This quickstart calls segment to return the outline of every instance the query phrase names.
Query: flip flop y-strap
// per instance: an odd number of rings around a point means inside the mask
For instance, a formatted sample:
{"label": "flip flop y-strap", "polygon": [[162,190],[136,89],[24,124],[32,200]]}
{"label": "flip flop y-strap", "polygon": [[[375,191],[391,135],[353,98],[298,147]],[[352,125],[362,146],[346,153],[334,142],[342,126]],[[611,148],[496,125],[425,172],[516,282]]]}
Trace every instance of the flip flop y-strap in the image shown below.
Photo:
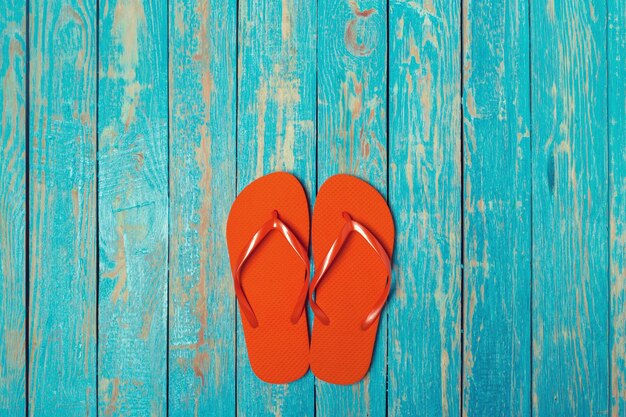
{"label": "flip flop y-strap", "polygon": [[241,285],[240,278],[240,274],[244,264],[249,257],[269,233],[274,230],[279,230],[285,238],[301,260],[305,267],[305,277],[302,289],[291,317],[291,321],[293,324],[297,323],[303,313],[307,295],[309,282],[309,259],[306,250],[292,231],[279,217],[278,211],[274,210],[271,219],[264,223],[254,235],[241,253],[235,270],[233,274],[234,281],[235,293],[241,308],[247,320],[253,328],[258,327],[258,321]]}
{"label": "flip flop y-strap", "polygon": [[346,221],[340,232],[327,253],[320,267],[316,268],[316,272],[311,284],[311,288],[309,294],[309,302],[316,317],[325,325],[329,325],[330,321],[328,317],[314,300],[314,293],[321,280],[332,264],[351,232],[355,232],[364,238],[367,243],[371,246],[378,256],[383,264],[387,272],[387,280],[382,294],[371,310],[364,319],[361,325],[361,330],[367,330],[378,318],[387,299],[391,288],[391,262],[389,256],[380,242],[364,225],[354,220],[347,212],[343,212],[342,215]]}

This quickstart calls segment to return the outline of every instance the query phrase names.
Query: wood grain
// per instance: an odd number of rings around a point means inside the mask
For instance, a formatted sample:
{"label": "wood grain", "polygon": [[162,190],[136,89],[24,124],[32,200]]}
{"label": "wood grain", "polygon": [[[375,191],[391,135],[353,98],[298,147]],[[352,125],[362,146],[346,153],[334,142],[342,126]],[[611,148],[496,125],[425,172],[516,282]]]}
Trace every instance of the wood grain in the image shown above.
{"label": "wood grain", "polygon": [[97,21],[93,3],[78,0],[63,2],[34,1],[30,3],[30,81],[29,136],[30,160],[30,266],[30,312],[29,414],[34,416],[45,415],[94,415],[96,411],[96,108],[97,100],[96,57]]}
{"label": "wood grain", "polygon": [[[319,188],[328,177],[340,173],[349,173],[365,179],[380,191],[383,196],[387,196],[387,99],[386,95],[387,77],[386,66],[387,0],[367,0],[363,1],[345,0],[319,0],[318,5],[319,10],[318,69],[318,145],[317,184]],[[320,415],[342,415],[346,416],[383,415],[385,411],[386,387],[387,325],[385,312],[380,322],[370,371],[362,381],[352,386],[338,386],[316,380],[316,408]]]}
{"label": "wood grain", "polygon": [[607,2],[608,12],[608,43],[607,48],[608,70],[608,97],[609,173],[609,205],[610,211],[609,248],[610,252],[609,267],[611,291],[610,298],[611,311],[610,334],[610,412],[612,417],[626,417],[626,150],[626,2],[611,0]]}
{"label": "wood grain", "polygon": [[533,183],[532,201],[533,265],[533,358],[532,393],[533,415],[537,417],[561,415],[604,415],[609,413],[608,324],[609,303],[608,284],[608,205],[607,125],[606,6],[602,1],[576,2],[555,0],[531,5],[532,119],[532,161]]}
{"label": "wood grain", "polygon": [[170,3],[169,71],[170,75],[170,224],[169,363],[169,416],[235,416],[235,337],[234,333],[235,307],[225,236],[226,218],[235,195],[236,56],[236,1],[192,0],[177,0]]}
{"label": "wood grain", "polygon": [[463,52],[464,234],[464,319],[463,416],[490,416],[498,409],[498,415],[519,416],[530,415],[531,285],[531,195],[529,26],[527,0],[513,0],[499,2],[470,0],[464,3],[462,18]]}
{"label": "wood grain", "polygon": [[396,221],[395,290],[389,309],[389,377],[388,410],[390,416],[402,416],[411,414],[453,416],[460,413],[461,341],[461,153],[460,1],[437,1],[411,2],[393,0],[390,4],[389,51],[390,161],[389,198]]}
{"label": "wood grain", "polygon": [[160,416],[166,414],[167,358],[168,180],[167,3],[161,0],[108,0],[99,2],[99,124],[99,273],[99,383],[98,411],[103,416]]}
{"label": "wood grain", "polygon": [[26,319],[25,300],[26,296],[25,267],[26,241],[25,237],[26,211],[26,167],[25,162],[26,140],[26,16],[27,12],[24,1],[4,1],[0,7],[0,210],[0,416],[25,416],[26,403],[25,398],[25,323]]}
{"label": "wood grain", "polygon": [[[295,174],[309,192],[314,189],[316,160],[315,149],[315,53],[315,8],[306,0],[259,1],[241,0],[239,4],[238,78],[237,188],[239,192],[254,179],[274,171],[286,171]],[[314,391],[312,374],[308,374],[299,380],[287,385],[272,385],[264,383],[253,374],[248,360],[241,320],[238,314],[237,323],[237,415],[253,417],[269,415],[302,417],[314,415]]]}

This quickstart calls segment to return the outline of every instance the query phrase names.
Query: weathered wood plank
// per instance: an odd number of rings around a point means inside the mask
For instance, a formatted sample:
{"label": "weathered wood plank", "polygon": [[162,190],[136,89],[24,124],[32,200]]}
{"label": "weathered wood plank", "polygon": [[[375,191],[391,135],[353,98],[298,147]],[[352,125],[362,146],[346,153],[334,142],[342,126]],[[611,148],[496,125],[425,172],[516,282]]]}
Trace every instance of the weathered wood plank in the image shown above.
{"label": "weathered wood plank", "polygon": [[528,6],[526,0],[509,0],[504,2],[469,0],[464,4],[462,18],[463,48],[464,238],[464,323],[463,416],[492,416],[497,409],[497,415],[530,416],[531,338],[531,226],[530,84]]}
{"label": "weathered wood plank", "polygon": [[30,154],[30,318],[29,415],[95,415],[96,409],[96,134],[97,89],[96,56],[97,23],[94,3],[77,0],[64,2],[34,1],[30,3],[30,136],[29,140]]}
{"label": "weathered wood plank", "polygon": [[533,183],[532,201],[533,265],[533,376],[533,415],[537,417],[563,415],[603,415],[609,413],[608,324],[608,222],[607,129],[606,3],[602,1],[574,2],[556,0],[531,6],[532,118],[532,161]]}
{"label": "weathered wood plank", "polygon": [[0,4],[0,209],[0,416],[24,416],[26,407],[25,394],[25,322],[26,318],[25,301],[25,270],[26,178],[25,168],[26,132],[25,106],[26,102],[26,5],[24,1],[10,0]]}
{"label": "weathered wood plank", "polygon": [[[350,1],[319,0],[318,81],[318,187],[329,177],[338,173],[350,173],[368,181],[385,196],[387,192],[387,99],[386,94],[387,0]],[[385,313],[379,324],[376,345],[370,371],[361,382],[352,386],[331,385],[322,381],[316,381],[316,405],[319,415],[340,415],[347,416],[384,415],[386,395],[387,322]]]}
{"label": "weathered wood plank", "polygon": [[99,124],[99,252],[100,256],[99,307],[99,397],[98,410],[103,415],[166,415],[167,322],[168,198],[168,160],[167,3],[162,0],[109,0],[100,2]]}
{"label": "weathered wood plank", "polygon": [[608,73],[609,162],[610,166],[609,170],[610,244],[611,322],[610,338],[611,364],[611,417],[626,417],[626,149],[626,2],[618,0],[608,0],[608,43],[607,47]]}
{"label": "weathered wood plank", "polygon": [[235,339],[234,332],[235,308],[225,236],[226,219],[236,191],[235,179],[236,67],[236,1],[194,0],[175,0],[170,5],[170,37],[169,41],[170,73],[170,231],[169,358],[169,416],[235,416]]}
{"label": "weathered wood plank", "polygon": [[401,416],[412,414],[454,416],[460,412],[461,340],[461,134],[460,1],[410,2],[393,0],[390,5],[390,89],[390,203],[396,219],[395,292],[389,312],[389,416]]}
{"label": "weathered wood plank", "polygon": [[[301,181],[306,190],[313,190],[315,182],[315,61],[315,30],[316,14],[311,2],[304,0],[265,1],[241,0],[239,4],[239,26],[238,133],[237,187],[239,191],[256,178],[274,171],[287,171],[295,174]],[[242,326],[238,316],[237,321],[237,408],[239,416],[259,416],[270,415],[293,416],[314,416],[313,376],[309,373],[297,381],[287,385],[272,385],[264,383],[255,376],[249,365]]]}

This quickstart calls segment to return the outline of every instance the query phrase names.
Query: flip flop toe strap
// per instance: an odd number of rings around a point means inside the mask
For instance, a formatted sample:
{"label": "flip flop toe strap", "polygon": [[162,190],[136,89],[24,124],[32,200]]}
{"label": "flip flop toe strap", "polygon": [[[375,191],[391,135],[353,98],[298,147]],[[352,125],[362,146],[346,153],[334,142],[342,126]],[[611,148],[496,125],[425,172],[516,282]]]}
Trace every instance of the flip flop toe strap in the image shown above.
{"label": "flip flop toe strap", "polygon": [[293,324],[297,323],[303,313],[307,295],[309,282],[309,259],[306,250],[300,242],[297,237],[285,223],[280,220],[278,211],[274,210],[271,219],[264,223],[254,235],[241,253],[235,269],[233,273],[235,292],[242,311],[250,325],[254,328],[258,327],[258,321],[254,312],[245,294],[241,285],[241,271],[246,261],[269,233],[274,230],[280,231],[301,260],[305,267],[305,277],[302,289],[298,297],[296,305],[291,316],[291,321]]}
{"label": "flip flop toe strap", "polygon": [[383,264],[387,273],[386,282],[383,292],[363,321],[361,325],[361,330],[367,330],[378,318],[387,299],[391,288],[391,262],[387,253],[377,238],[362,224],[354,220],[347,212],[343,212],[342,215],[346,221],[339,234],[331,246],[320,266],[316,268],[316,272],[313,278],[309,294],[309,302],[314,313],[321,323],[326,325],[330,324],[330,320],[324,312],[315,301],[314,297],[314,293],[321,280],[328,270],[341,249],[350,233],[355,232],[359,234],[374,250]]}

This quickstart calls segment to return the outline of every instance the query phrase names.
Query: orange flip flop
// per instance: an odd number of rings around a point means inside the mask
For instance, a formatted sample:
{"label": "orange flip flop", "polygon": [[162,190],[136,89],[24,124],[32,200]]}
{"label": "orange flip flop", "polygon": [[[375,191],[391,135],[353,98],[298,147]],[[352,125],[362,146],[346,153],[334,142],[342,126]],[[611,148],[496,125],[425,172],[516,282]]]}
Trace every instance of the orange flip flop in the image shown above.
{"label": "orange flip flop", "polygon": [[309,280],[309,260],[307,254],[309,239],[309,212],[307,199],[301,184],[293,175],[280,172],[267,175],[252,182],[241,192],[232,205],[227,222],[227,240],[233,278],[251,368],[261,380],[271,383],[285,383],[293,381],[304,375],[309,368],[308,355],[309,351],[308,330],[305,309]]}
{"label": "orange flip flop", "polygon": [[310,365],[314,375],[327,382],[344,385],[356,383],[363,378],[370,367],[380,314],[389,294],[391,285],[391,258],[394,241],[394,225],[390,210],[383,197],[368,183],[349,175],[335,175],[327,180],[320,189],[316,198],[312,223],[312,244],[316,269],[309,293],[309,302],[315,315],[310,351]]}

